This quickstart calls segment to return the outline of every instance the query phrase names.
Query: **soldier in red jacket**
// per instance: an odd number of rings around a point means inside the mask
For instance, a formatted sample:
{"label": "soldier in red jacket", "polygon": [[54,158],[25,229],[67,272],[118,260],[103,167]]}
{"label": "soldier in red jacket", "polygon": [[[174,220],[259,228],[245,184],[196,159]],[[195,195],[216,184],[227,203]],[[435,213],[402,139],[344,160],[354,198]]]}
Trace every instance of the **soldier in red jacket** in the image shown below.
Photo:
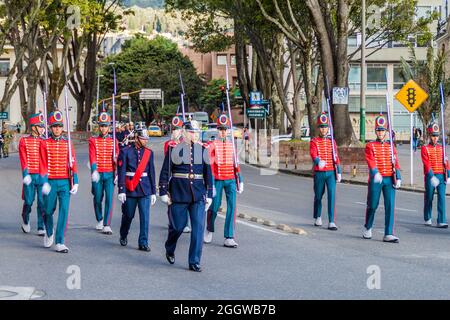
{"label": "soldier in red jacket", "polygon": [[[94,207],[97,223],[96,229],[105,234],[111,235],[112,231],[110,226],[111,222],[113,207],[113,201],[115,172],[116,166],[114,156],[114,141],[112,136],[109,132],[111,123],[111,116],[106,112],[102,112],[98,118],[98,123],[100,132],[99,136],[89,138],[89,156],[91,169],[92,191],[94,198]],[[120,153],[117,141],[115,144],[116,152],[116,157]],[[102,211],[102,207],[103,197],[105,199],[104,214]]]}
{"label": "soldier in red jacket", "polygon": [[240,168],[235,162],[233,150],[233,141],[227,141],[228,131],[231,128],[229,118],[223,113],[218,119],[219,139],[212,141],[209,145],[209,152],[216,193],[213,199],[213,202],[207,216],[207,229],[204,238],[204,243],[210,243],[215,229],[214,226],[218,210],[222,202],[222,194],[224,190],[225,192],[227,203],[226,220],[225,218],[224,235],[225,239],[224,243],[224,247],[235,248],[238,246],[234,238],[234,228],[236,216],[236,192],[242,193],[244,186],[240,172]]}
{"label": "soldier in red jacket", "polygon": [[[55,248],[57,252],[63,253],[67,253],[69,249],[65,245],[65,234],[68,224],[69,214],[70,196],[76,194],[78,190],[78,174],[75,154],[73,145],[69,146],[69,143],[66,137],[62,135],[63,129],[63,114],[59,111],[55,111],[50,114],[49,119],[49,123],[51,131],[51,137],[40,142],[40,176],[43,183],[42,191],[44,196],[44,201],[45,213],[44,220],[46,231],[44,239],[44,246],[49,249],[55,240],[56,244]],[[57,206],[57,202],[59,202],[59,206],[58,220],[56,230],[56,238],[54,237],[53,222],[53,216]],[[70,160],[70,153],[72,157]]]}
{"label": "soldier in red jacket", "polygon": [[427,145],[422,147],[421,152],[422,160],[424,168],[425,187],[424,208],[424,218],[426,226],[432,226],[432,204],[435,191],[437,189],[438,204],[437,207],[438,211],[437,224],[437,228],[449,228],[446,219],[446,206],[445,202],[446,184],[450,183],[449,175],[450,173],[448,159],[444,159],[443,152],[443,147],[438,143],[440,132],[438,124],[433,123],[428,127],[428,131],[430,138],[430,143]]}
{"label": "soldier in red jacket", "polygon": [[[339,157],[337,153],[337,147],[335,143],[328,134],[329,132],[329,118],[326,113],[322,113],[318,118],[317,122],[320,133],[319,137],[313,138],[310,143],[310,152],[311,158],[314,164],[314,191],[315,195],[314,200],[314,212],[315,226],[322,226],[321,212],[322,210],[322,199],[325,192],[325,187],[327,187],[328,193],[328,214],[329,222],[328,229],[334,231],[338,230],[335,221],[335,205],[336,183],[341,181],[341,170]],[[337,154],[333,155],[333,146],[336,153]]]}
{"label": "soldier in red jacket", "polygon": [[399,243],[399,238],[394,235],[395,207],[395,192],[401,185],[401,181],[400,168],[396,149],[393,145],[395,164],[393,167],[391,148],[391,143],[386,137],[388,128],[386,119],[381,115],[375,119],[375,128],[377,137],[376,141],[367,143],[365,151],[367,161],[369,169],[369,182],[365,226],[363,234],[363,238],[368,239],[372,239],[372,229],[376,210],[378,206],[381,194],[383,192],[385,212],[385,235],[383,239],[384,242]]}
{"label": "soldier in red jacket", "polygon": [[39,149],[45,124],[43,113],[38,113],[30,116],[29,121],[31,129],[31,134],[20,139],[19,146],[19,155],[21,164],[23,180],[23,188],[22,197],[24,201],[22,213],[22,230],[25,234],[30,232],[30,215],[35,197],[37,194],[37,216],[38,236],[44,236],[45,230],[43,218],[44,218],[44,206],[42,192],[42,186],[39,175]]}

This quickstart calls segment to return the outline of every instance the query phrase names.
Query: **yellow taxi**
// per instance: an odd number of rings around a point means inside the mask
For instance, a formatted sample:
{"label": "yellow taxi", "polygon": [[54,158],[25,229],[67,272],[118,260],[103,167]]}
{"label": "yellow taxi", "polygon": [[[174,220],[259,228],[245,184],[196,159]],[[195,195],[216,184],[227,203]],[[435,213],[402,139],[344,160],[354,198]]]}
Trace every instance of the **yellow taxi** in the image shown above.
{"label": "yellow taxi", "polygon": [[162,131],[160,127],[156,125],[150,125],[147,130],[148,131],[148,135],[152,137],[162,137],[163,135]]}

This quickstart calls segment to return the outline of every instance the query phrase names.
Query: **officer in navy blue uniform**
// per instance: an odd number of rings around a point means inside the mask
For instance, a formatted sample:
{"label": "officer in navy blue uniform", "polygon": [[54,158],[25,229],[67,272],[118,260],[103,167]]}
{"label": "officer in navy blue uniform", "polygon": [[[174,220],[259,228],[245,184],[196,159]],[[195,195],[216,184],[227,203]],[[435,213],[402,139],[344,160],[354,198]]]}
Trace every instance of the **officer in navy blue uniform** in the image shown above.
{"label": "officer in navy blue uniform", "polygon": [[153,152],[145,146],[149,138],[145,126],[136,128],[135,135],[135,139],[136,143],[121,150],[118,160],[118,198],[122,205],[122,220],[120,230],[120,243],[123,247],[127,245],[127,237],[137,206],[139,209],[140,228],[139,241],[139,250],[150,252],[148,237],[150,210],[150,205],[153,206],[156,201],[155,169]]}
{"label": "officer in navy blue uniform", "polygon": [[198,122],[192,121],[184,124],[184,137],[183,141],[175,146],[168,146],[172,149],[166,154],[163,166],[161,170],[159,182],[159,191],[162,201],[169,205],[169,229],[168,238],[165,244],[166,252],[166,257],[170,264],[175,263],[175,252],[177,241],[181,235],[186,224],[189,215],[192,229],[189,253],[189,269],[196,272],[201,272],[200,264],[203,242],[203,236],[205,224],[205,212],[212,202],[213,189],[212,176],[208,152],[199,140],[200,130]]}

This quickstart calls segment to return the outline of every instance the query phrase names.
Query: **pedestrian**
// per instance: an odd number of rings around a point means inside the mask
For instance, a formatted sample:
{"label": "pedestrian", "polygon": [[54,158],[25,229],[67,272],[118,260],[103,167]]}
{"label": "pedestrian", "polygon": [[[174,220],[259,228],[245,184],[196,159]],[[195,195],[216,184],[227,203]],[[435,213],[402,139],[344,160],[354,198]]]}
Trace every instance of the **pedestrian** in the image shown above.
{"label": "pedestrian", "polygon": [[[51,132],[51,136],[47,139],[41,141],[40,148],[40,175],[43,182],[42,190],[44,197],[44,204],[45,212],[44,221],[46,232],[44,239],[44,247],[49,248],[56,242],[55,248],[58,253],[67,253],[69,250],[65,243],[65,235],[69,218],[70,197],[78,192],[78,175],[76,158],[73,146],[63,134],[63,114],[59,111],[54,111],[49,116],[49,124]],[[58,220],[56,230],[56,237],[54,237],[53,224],[54,226],[53,216],[56,208],[58,202],[59,206]],[[70,160],[70,153],[72,157]]]}
{"label": "pedestrian", "polygon": [[319,136],[311,140],[310,145],[310,153],[314,166],[314,212],[315,226],[322,226],[322,220],[321,216],[322,206],[322,199],[325,192],[325,188],[327,188],[328,209],[328,221],[329,219],[328,229],[334,231],[338,229],[335,223],[335,206],[336,184],[341,182],[342,175],[338,153],[336,144],[329,135],[329,118],[326,112],[322,112],[317,119],[317,124],[319,128]]}
{"label": "pedestrian", "polygon": [[440,133],[440,129],[438,123],[433,123],[428,126],[429,144],[422,147],[421,154],[424,168],[425,184],[424,207],[424,218],[426,226],[432,226],[432,206],[435,190],[437,190],[437,196],[438,200],[437,209],[438,213],[437,220],[437,228],[448,228],[446,216],[446,185],[450,183],[450,178],[448,178],[450,173],[448,160],[444,158],[442,145],[438,143]]}
{"label": "pedestrian", "polygon": [[416,127],[413,127],[413,151],[415,152],[417,151],[418,141],[418,132]]}
{"label": "pedestrian", "polygon": [[10,144],[13,138],[13,136],[7,129],[5,125],[2,132],[3,140],[4,140],[2,148],[3,156],[4,158],[8,158],[9,156],[9,152]]}
{"label": "pedestrian", "polygon": [[154,155],[151,149],[147,148],[146,145],[149,139],[146,127],[140,125],[136,127],[134,135],[136,143],[121,150],[118,160],[118,198],[122,205],[122,218],[120,230],[120,244],[125,247],[128,243],[127,237],[138,206],[139,211],[140,231],[138,241],[138,249],[146,252],[150,252],[148,229],[149,229],[150,209],[156,202],[155,168],[154,165]]}
{"label": "pedestrian", "polygon": [[0,130],[0,160],[3,156],[2,157],[3,152],[3,147],[4,143],[3,130]]}
{"label": "pedestrian", "polygon": [[22,223],[21,228],[24,233],[30,233],[31,229],[30,224],[30,215],[35,198],[37,198],[37,227],[39,236],[45,236],[44,216],[45,214],[42,190],[42,185],[39,173],[39,164],[40,144],[43,138],[45,127],[44,117],[42,113],[38,113],[36,114],[32,114],[29,118],[29,123],[31,130],[30,135],[22,137],[19,142],[19,156],[21,165],[23,182],[22,197],[24,201],[22,212]]}
{"label": "pedestrian", "polygon": [[193,120],[184,124],[184,132],[183,141],[178,144],[170,153],[166,154],[160,175],[159,186],[161,200],[168,205],[170,205],[169,216],[170,221],[169,226],[168,238],[165,244],[166,254],[166,258],[170,264],[175,264],[175,251],[178,239],[181,235],[186,224],[189,215],[192,228],[189,252],[189,270],[200,272],[202,270],[200,265],[202,252],[204,228],[205,224],[205,212],[211,204],[213,191],[211,170],[208,152],[204,145],[200,141],[200,127],[197,121]]}
{"label": "pedestrian", "polygon": [[365,151],[367,161],[369,169],[369,179],[365,225],[363,234],[363,238],[368,239],[372,239],[372,229],[376,210],[378,206],[381,194],[383,192],[385,212],[385,219],[384,242],[399,243],[399,238],[394,235],[395,203],[395,197],[396,189],[400,188],[401,182],[400,168],[396,148],[392,145],[394,154],[395,166],[392,163],[391,142],[386,137],[388,126],[386,120],[382,114],[375,119],[376,141],[367,143]]}
{"label": "pedestrian", "polygon": [[[115,153],[116,157],[119,153],[118,143],[113,140],[112,136],[109,132],[111,125],[111,117],[107,112],[103,112],[98,116],[99,134],[97,137],[91,137],[89,140],[89,155],[91,171],[92,188],[91,191],[94,197],[94,209],[97,223],[96,230],[101,231],[103,234],[112,235],[111,223],[113,208],[113,199],[115,179],[116,163],[114,156],[114,148],[116,148]],[[102,213],[103,202],[105,198],[104,211]]]}
{"label": "pedestrian", "polygon": [[225,192],[227,205],[224,229],[224,246],[230,248],[237,248],[238,244],[234,238],[236,214],[236,198],[237,192],[242,193],[244,189],[244,185],[240,171],[240,166],[236,162],[234,151],[233,140],[229,140],[231,125],[227,115],[223,114],[217,119],[217,128],[219,132],[219,137],[210,143],[208,148],[209,152],[216,193],[211,206],[207,212],[207,227],[205,231],[204,240],[205,243],[211,243],[213,235],[215,231],[215,222],[218,211],[222,203],[222,198],[223,192]]}

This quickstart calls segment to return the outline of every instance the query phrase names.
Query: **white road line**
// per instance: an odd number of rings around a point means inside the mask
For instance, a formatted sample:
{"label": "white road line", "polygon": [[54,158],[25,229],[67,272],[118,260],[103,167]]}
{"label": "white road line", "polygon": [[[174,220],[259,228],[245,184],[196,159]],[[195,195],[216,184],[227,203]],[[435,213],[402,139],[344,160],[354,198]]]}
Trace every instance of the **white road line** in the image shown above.
{"label": "white road line", "polygon": [[[258,226],[244,221],[238,220],[236,220],[237,223],[245,225],[253,228],[258,229],[269,232],[274,233],[280,235],[287,236],[290,234],[280,232],[273,230]],[[225,216],[221,215],[219,215],[217,216],[225,220]]]}
{"label": "white road line", "polygon": [[[417,210],[413,210],[409,209],[401,208],[396,207],[395,210],[401,211],[412,212],[417,212]],[[367,204],[363,202],[355,202],[355,204],[358,204],[366,206]],[[384,206],[379,206],[380,208],[384,208]]]}
{"label": "white road line", "polygon": [[265,188],[275,190],[280,190],[280,188],[271,187],[263,185],[256,184],[250,183],[246,183],[247,185],[251,185],[253,186]]}

